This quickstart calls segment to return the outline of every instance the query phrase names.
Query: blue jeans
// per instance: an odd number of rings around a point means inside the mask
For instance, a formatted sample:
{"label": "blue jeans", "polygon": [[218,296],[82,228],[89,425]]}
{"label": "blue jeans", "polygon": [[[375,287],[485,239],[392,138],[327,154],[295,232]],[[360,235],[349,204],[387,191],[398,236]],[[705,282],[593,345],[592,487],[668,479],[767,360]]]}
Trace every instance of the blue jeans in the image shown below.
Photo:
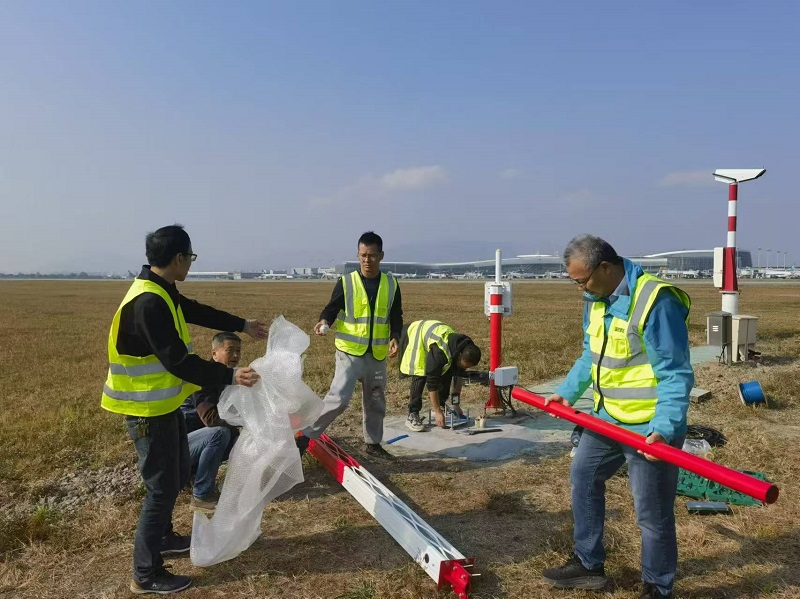
{"label": "blue jeans", "polygon": [[196,472],[193,490],[193,496],[197,498],[204,498],[213,493],[216,477],[221,463],[228,458],[232,445],[231,441],[232,435],[230,428],[222,426],[206,427],[194,431],[188,434],[188,446],[191,463]]}
{"label": "blue jeans", "polygon": [[[633,448],[616,442],[589,430],[584,430],[574,457],[571,470],[571,488],[574,525],[574,551],[586,568],[592,569],[604,564],[606,556],[603,541],[605,510],[605,483],[626,461],[628,465],[629,483],[633,496],[637,522],[642,534],[641,564],[643,581],[654,585],[665,595],[672,591],[677,568],[677,543],[675,526],[674,503],[677,487],[678,467],[665,462],[649,462]],[[675,447],[682,447],[683,437],[670,443]]]}
{"label": "blue jeans", "polygon": [[172,514],[179,491],[189,481],[190,467],[185,421],[182,413],[178,409],[162,416],[150,417],[125,416],[125,421],[129,434],[133,441],[138,455],[138,466],[147,491],[143,503],[134,539],[134,579],[140,584],[151,577],[164,565],[160,552],[162,537],[172,532]]}

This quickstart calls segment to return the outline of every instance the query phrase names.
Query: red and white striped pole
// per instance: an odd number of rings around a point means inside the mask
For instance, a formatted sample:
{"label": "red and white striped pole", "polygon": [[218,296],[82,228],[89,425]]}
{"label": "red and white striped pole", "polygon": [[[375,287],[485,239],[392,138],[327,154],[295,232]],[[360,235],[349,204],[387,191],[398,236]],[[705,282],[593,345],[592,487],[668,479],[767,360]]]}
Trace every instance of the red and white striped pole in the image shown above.
{"label": "red and white striped pole", "polygon": [[[490,373],[493,373],[502,363],[502,321],[504,313],[503,300],[503,285],[501,281],[501,250],[497,248],[495,264],[495,280],[493,284],[489,284],[490,300],[489,304],[490,320]],[[493,379],[490,377],[489,390],[489,397],[483,408],[503,409],[503,404]]]}
{"label": "red and white striped pole", "polygon": [[647,444],[643,436],[619,426],[606,422],[601,419],[555,402],[545,405],[545,398],[530,392],[520,387],[515,387],[511,393],[512,398],[548,412],[557,417],[562,418],[614,440],[654,456],[675,465],[767,503],[775,503],[780,492],[777,486],[681,450],[662,442]]}
{"label": "red and white striped pole", "polygon": [[736,256],[736,236],[737,214],[738,182],[734,182],[729,185],[728,220],[727,242],[724,250],[722,298],[722,310],[733,315],[738,314],[738,286]]}
{"label": "red and white striped pole", "polygon": [[318,439],[309,441],[308,450],[336,479],[381,525],[425,571],[437,584],[437,591],[451,589],[459,599],[468,599],[471,591],[472,578],[480,574],[473,574],[474,558],[466,557],[361,465],[323,433]]}
{"label": "red and white striped pole", "polygon": [[737,276],[736,243],[738,191],[738,183],[755,179],[765,174],[766,169],[717,169],[714,173],[715,180],[729,184],[728,221],[727,241],[723,256],[723,278],[721,291],[722,295],[722,310],[733,315],[739,314],[738,301],[739,297]]}

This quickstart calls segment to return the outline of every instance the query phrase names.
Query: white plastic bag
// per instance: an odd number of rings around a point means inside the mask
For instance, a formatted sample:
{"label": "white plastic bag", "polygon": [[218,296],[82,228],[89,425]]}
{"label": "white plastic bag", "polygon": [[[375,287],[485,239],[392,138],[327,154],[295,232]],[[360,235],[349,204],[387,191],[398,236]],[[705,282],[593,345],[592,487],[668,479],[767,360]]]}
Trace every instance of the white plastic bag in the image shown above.
{"label": "white plastic bag", "polygon": [[704,439],[685,439],[682,450],[698,456],[703,456],[711,450],[711,445]]}
{"label": "white plastic bag", "polygon": [[294,431],[313,424],[323,409],[321,399],[302,381],[302,353],[309,347],[310,337],[296,326],[280,316],[271,324],[266,355],[250,364],[262,377],[254,387],[227,386],[221,397],[218,407],[220,418],[243,428],[229,458],[227,472],[218,505],[212,518],[195,510],[190,555],[195,566],[209,566],[235,557],[250,546],[259,536],[262,513],[268,503],[304,479],[299,453],[294,441]]}

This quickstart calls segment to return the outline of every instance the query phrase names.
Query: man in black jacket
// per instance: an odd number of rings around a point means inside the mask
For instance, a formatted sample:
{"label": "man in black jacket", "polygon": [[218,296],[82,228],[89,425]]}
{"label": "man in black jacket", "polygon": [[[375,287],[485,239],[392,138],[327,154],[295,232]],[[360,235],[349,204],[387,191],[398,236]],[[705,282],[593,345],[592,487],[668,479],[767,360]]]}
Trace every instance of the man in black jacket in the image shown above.
{"label": "man in black jacket", "polygon": [[[181,405],[187,428],[189,453],[192,469],[195,473],[191,503],[193,509],[211,513],[215,508],[220,497],[215,487],[215,482],[221,463],[228,458],[239,433],[239,429],[219,417],[218,406],[221,395],[227,385],[205,387],[194,393]],[[212,360],[232,368],[237,367],[241,356],[241,339],[233,332],[219,332],[212,339]]]}
{"label": "man in black jacket", "polygon": [[255,338],[266,338],[268,330],[259,320],[246,320],[188,299],[178,292],[175,281],[184,281],[197,255],[193,253],[190,238],[179,224],[161,228],[146,237],[146,253],[149,265],[145,265],[114,316],[109,337],[109,368],[101,404],[107,410],[125,415],[125,422],[138,454],[138,465],[147,490],[137,528],[134,544],[134,571],[130,589],[135,594],[151,593],[166,594],[183,590],[191,584],[191,578],[172,574],[163,567],[163,556],[189,551],[191,537],[178,535],[172,529],[172,513],[179,491],[188,481],[190,471],[186,427],[179,406],[192,391],[200,387],[236,384],[251,386],[257,382],[259,375],[251,368],[230,368],[220,363],[204,360],[192,352],[187,323],[216,329],[242,331]]}
{"label": "man in black jacket", "polygon": [[410,389],[409,414],[405,426],[415,432],[422,432],[425,427],[419,413],[422,407],[422,392],[427,387],[436,425],[440,427],[445,427],[444,408],[449,395],[456,415],[463,416],[459,403],[462,380],[458,375],[461,371],[477,366],[481,358],[481,351],[468,336],[457,333],[449,326],[438,321],[426,320],[413,322],[403,329],[400,346],[400,375],[411,376]]}

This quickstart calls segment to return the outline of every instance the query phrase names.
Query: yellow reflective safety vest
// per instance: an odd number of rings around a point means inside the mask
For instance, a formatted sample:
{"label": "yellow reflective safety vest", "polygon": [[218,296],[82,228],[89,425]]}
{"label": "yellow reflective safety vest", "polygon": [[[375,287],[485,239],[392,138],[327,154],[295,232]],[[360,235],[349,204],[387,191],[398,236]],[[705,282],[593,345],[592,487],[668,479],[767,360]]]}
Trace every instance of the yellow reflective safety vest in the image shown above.
{"label": "yellow reflective safety vest", "polygon": [[438,321],[430,320],[420,320],[410,324],[407,332],[409,341],[401,359],[400,372],[407,375],[426,376],[425,365],[426,357],[429,351],[430,346],[433,342],[439,347],[446,357],[447,361],[442,374],[448,371],[452,363],[452,358],[448,344],[448,338],[455,331],[451,327]]}
{"label": "yellow reflective safety vest", "polygon": [[387,358],[390,336],[390,327],[389,316],[397,289],[397,282],[394,276],[388,276],[384,273],[380,273],[380,282],[375,304],[374,314],[371,313],[369,299],[359,272],[354,271],[342,277],[345,309],[338,314],[336,324],[335,347],[348,354],[358,356],[364,355],[370,343],[370,326],[372,330],[372,354],[378,361]]}
{"label": "yellow reflective safety vest", "polygon": [[188,351],[192,354],[192,346],[189,331],[180,306],[175,307],[172,299],[164,288],[154,282],[136,278],[134,282],[114,315],[108,339],[109,368],[102,396],[101,406],[109,411],[127,415],[149,417],[167,414],[178,408],[189,395],[201,388],[197,385],[184,381],[167,371],[155,355],[150,355],[142,357],[120,354],[117,349],[120,318],[123,307],[143,293],[153,293],[161,297],[169,307],[177,330]]}
{"label": "yellow reflective safety vest", "polygon": [[592,357],[592,377],[594,394],[594,411],[598,412],[602,406],[610,416],[623,423],[636,424],[648,422],[654,417],[657,400],[657,380],[645,349],[643,335],[645,323],[660,290],[669,288],[689,310],[691,302],[689,296],[683,291],[650,274],[644,273],[638,278],[632,294],[628,320],[613,317],[606,332],[604,322],[606,303],[597,301],[590,308],[587,329]]}

